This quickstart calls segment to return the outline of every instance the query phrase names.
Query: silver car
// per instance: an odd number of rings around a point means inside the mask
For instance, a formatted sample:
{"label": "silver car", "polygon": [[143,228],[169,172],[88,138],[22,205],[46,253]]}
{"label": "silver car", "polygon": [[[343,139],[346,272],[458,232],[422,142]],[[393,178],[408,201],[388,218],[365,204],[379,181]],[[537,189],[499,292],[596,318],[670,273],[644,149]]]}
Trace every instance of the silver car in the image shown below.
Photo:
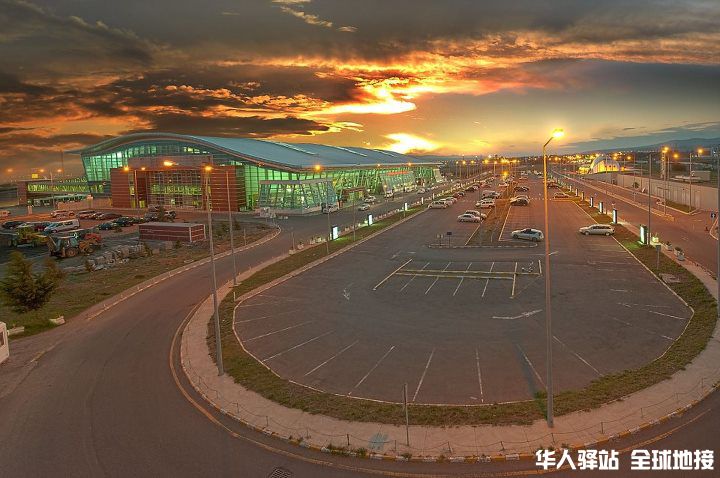
{"label": "silver car", "polygon": [[608,224],[593,224],[588,226],[580,228],[579,233],[586,235],[604,235],[609,236],[615,233],[614,227]]}
{"label": "silver car", "polygon": [[529,228],[525,228],[527,229],[516,230],[512,232],[512,239],[518,239],[529,240],[534,242],[538,242],[544,239],[544,235],[542,231],[535,229]]}

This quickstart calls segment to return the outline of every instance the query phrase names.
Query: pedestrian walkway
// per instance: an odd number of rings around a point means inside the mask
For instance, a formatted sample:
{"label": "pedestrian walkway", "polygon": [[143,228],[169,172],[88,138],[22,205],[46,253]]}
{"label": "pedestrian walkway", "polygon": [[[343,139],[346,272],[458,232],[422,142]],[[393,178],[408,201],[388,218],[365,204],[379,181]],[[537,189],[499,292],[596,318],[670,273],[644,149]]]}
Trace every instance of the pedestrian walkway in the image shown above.
{"label": "pedestrian walkway", "polygon": [[[556,446],[592,447],[611,439],[624,436],[663,421],[691,407],[711,392],[720,379],[720,331],[717,327],[705,350],[689,365],[666,380],[618,401],[590,411],[573,413],[557,417],[551,430],[542,419],[527,426],[493,426],[487,425],[450,427],[400,426],[368,422],[354,422],[336,419],[284,407],[240,386],[228,375],[218,376],[216,366],[209,356],[206,341],[207,323],[213,312],[212,296],[207,298],[188,323],[183,333],[181,345],[181,360],[184,371],[197,391],[222,412],[268,434],[299,442],[305,447],[321,449],[330,446],[366,450],[372,457],[396,459],[404,459],[411,455],[416,459],[431,460],[446,458],[481,460],[502,454],[508,460],[530,455],[540,447]],[[689,265],[688,269],[700,278],[716,298],[716,281],[699,267]],[[230,285],[226,283],[220,292],[221,298],[230,292]]]}

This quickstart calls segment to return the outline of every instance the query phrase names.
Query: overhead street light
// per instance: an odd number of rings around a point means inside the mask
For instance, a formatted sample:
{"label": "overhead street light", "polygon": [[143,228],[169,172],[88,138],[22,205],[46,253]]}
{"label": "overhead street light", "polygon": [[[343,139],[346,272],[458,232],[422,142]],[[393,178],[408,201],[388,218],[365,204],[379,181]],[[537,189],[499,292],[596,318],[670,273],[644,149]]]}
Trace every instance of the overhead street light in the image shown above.
{"label": "overhead street light", "polygon": [[544,206],[545,248],[544,254],[545,270],[545,298],[546,320],[547,374],[546,395],[547,393],[547,423],[550,428],[554,427],[553,412],[553,388],[552,365],[552,346],[553,340],[551,314],[550,249],[550,229],[548,215],[548,178],[546,148],[551,141],[555,138],[560,138],[564,136],[564,131],[561,129],[556,129],[552,132],[551,136],[543,146],[542,150],[543,160],[543,183],[544,189],[543,202]]}

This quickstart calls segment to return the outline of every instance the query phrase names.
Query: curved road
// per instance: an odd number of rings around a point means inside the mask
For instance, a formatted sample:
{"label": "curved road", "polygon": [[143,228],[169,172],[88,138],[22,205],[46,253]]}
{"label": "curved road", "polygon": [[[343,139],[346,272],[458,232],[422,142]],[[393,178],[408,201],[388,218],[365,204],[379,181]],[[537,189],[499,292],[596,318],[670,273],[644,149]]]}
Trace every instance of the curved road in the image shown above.
{"label": "curved road", "polygon": [[[380,469],[391,469],[403,476],[408,472],[451,474],[490,471],[497,466],[436,465],[392,463],[336,458],[290,446],[249,430],[221,416],[192,407],[191,400],[204,405],[191,391],[187,398],[175,382],[169,362],[176,332],[186,317],[210,292],[209,266],[201,266],[164,282],[132,297],[91,321],[79,319],[41,335],[13,343],[13,351],[22,363],[0,368],[0,380],[12,372],[16,380],[0,382],[0,476],[16,477],[35,476],[207,476],[266,477],[279,467],[298,477],[372,476]],[[276,239],[236,255],[241,272],[289,249],[291,229],[297,238],[322,233],[326,226],[326,217],[317,216],[312,218],[294,218],[282,223],[283,231]],[[707,438],[720,420],[714,397],[703,405],[711,408],[694,437]],[[218,278],[221,283],[230,279],[232,269],[230,257],[218,262]],[[345,221],[351,213],[338,213],[335,219]],[[699,446],[703,440],[699,439],[687,445]],[[376,211],[390,206],[378,205]]]}

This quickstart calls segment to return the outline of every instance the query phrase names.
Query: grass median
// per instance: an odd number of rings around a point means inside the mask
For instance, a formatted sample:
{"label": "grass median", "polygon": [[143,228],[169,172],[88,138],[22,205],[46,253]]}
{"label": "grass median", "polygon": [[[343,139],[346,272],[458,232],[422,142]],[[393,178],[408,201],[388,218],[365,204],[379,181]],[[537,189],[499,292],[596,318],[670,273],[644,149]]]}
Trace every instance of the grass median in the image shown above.
{"label": "grass median", "polygon": [[[715,301],[697,278],[668,258],[663,256],[659,272],[668,272],[677,276],[681,282],[671,287],[696,311],[685,331],[662,357],[638,369],[607,375],[592,382],[584,389],[561,392],[555,396],[555,410],[558,415],[595,408],[664,380],[691,362],[705,347],[715,327]],[[225,370],[236,382],[270,400],[287,407],[349,421],[388,423],[397,425],[404,423],[405,417],[401,404],[379,402],[336,395],[311,389],[279,377],[244,351],[233,332],[234,304],[231,294],[220,303],[221,329]],[[416,425],[435,426],[528,424],[545,416],[545,396],[539,393],[536,399],[513,403],[461,406],[410,405],[410,423]],[[326,245],[321,244],[295,254],[266,267],[242,282],[235,290],[236,296],[240,296],[327,255]],[[625,228],[617,227],[616,238],[647,267],[654,267],[656,259],[655,251],[638,245],[637,238]],[[357,241],[378,232],[402,219],[402,215],[396,215],[357,231]],[[353,243],[351,234],[329,244],[331,253],[347,247]],[[211,319],[208,323],[208,350],[214,361],[214,333]],[[593,215],[601,222],[606,222],[603,215]],[[420,209],[408,210],[408,216],[417,213]]]}

